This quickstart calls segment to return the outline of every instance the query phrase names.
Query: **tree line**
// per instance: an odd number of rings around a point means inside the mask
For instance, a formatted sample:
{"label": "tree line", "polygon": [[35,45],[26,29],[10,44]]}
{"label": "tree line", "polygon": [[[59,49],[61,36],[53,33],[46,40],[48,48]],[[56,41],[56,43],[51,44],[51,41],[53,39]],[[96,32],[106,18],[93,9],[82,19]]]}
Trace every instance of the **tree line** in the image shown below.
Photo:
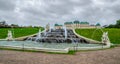
{"label": "tree line", "polygon": [[0,28],[12,28],[10,27],[19,28],[40,28],[42,26],[31,26],[33,25],[25,26],[20,26],[17,24],[10,24],[10,25],[5,22],[7,21],[0,21]]}
{"label": "tree line", "polygon": [[116,24],[111,24],[105,27],[108,28],[120,28],[120,19],[116,21]]}

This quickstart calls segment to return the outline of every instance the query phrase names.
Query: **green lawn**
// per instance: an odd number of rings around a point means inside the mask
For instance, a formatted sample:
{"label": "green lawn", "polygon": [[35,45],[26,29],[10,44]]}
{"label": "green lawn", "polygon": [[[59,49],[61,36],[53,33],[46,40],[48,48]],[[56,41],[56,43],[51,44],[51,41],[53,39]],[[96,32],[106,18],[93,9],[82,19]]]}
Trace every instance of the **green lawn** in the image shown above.
{"label": "green lawn", "polygon": [[[15,37],[20,37],[34,34],[38,32],[39,30],[39,28],[12,28],[14,29],[10,28],[0,28],[0,39],[3,39],[7,37],[8,30],[11,30],[13,34],[13,37],[17,38]],[[41,28],[42,30],[44,29],[42,28]]]}
{"label": "green lawn", "polygon": [[[93,40],[101,41],[102,33],[103,32],[99,29],[75,29],[76,33],[77,33],[88,38],[95,39]],[[108,31],[108,35],[110,39],[111,43],[118,44],[120,44],[120,29],[114,28],[109,29],[111,28],[105,28],[101,30],[106,31]]]}

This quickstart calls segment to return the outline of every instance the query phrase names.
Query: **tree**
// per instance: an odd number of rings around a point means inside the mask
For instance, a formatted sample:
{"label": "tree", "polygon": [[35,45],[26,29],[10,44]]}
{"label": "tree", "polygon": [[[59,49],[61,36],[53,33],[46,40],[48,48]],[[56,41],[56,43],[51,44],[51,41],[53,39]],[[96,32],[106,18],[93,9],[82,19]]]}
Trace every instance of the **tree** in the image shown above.
{"label": "tree", "polygon": [[15,24],[11,24],[12,27],[19,27],[19,25]]}
{"label": "tree", "polygon": [[116,25],[120,25],[120,19],[116,21]]}
{"label": "tree", "polygon": [[96,26],[101,26],[100,23],[97,23]]}
{"label": "tree", "polygon": [[116,24],[112,25],[114,24],[111,24],[107,27],[105,28],[120,28],[120,19],[116,21]]}
{"label": "tree", "polygon": [[115,27],[118,28],[120,28],[120,20],[117,20],[116,23]]}
{"label": "tree", "polygon": [[115,25],[112,25],[112,24],[107,27],[108,28],[115,28]]}

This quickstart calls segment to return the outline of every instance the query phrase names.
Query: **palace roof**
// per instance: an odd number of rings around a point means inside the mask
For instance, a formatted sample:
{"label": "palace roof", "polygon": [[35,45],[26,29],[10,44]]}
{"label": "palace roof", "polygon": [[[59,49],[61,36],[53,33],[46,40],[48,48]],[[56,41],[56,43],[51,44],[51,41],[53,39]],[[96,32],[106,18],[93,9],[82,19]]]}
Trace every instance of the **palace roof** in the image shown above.
{"label": "palace roof", "polygon": [[56,24],[53,26],[61,26],[63,25]]}

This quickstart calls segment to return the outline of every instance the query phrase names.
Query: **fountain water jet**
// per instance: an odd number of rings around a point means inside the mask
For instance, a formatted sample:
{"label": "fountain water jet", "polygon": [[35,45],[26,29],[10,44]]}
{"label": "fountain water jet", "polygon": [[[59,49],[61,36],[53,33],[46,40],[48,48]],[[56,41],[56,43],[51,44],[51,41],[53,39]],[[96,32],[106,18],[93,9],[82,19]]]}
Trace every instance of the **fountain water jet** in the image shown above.
{"label": "fountain water jet", "polygon": [[[28,40],[42,43],[81,43],[82,40],[85,40],[83,39],[81,39],[75,35],[72,29],[67,29],[64,25],[62,28],[54,29],[50,29],[50,27],[51,26],[47,25],[44,31],[45,32],[41,32],[41,30],[39,30],[38,34],[34,36],[28,37],[24,40]],[[88,42],[83,42],[86,43],[90,43]]]}
{"label": "fountain water jet", "polygon": [[103,33],[105,32],[101,29],[103,28],[96,28],[93,33],[91,37],[92,39],[94,35],[97,30],[99,30]]}
{"label": "fountain water jet", "polygon": [[40,28],[37,36],[38,39],[42,38],[41,37],[41,30]]}
{"label": "fountain water jet", "polygon": [[25,40],[28,41],[32,41],[32,38],[34,37],[29,37]]}
{"label": "fountain water jet", "polygon": [[49,32],[51,32],[51,28],[50,27]]}
{"label": "fountain water jet", "polygon": [[41,30],[40,28],[35,41],[39,40],[40,38],[41,40]]}
{"label": "fountain water jet", "polygon": [[65,39],[67,39],[67,31],[66,27],[64,27],[65,35]]}

